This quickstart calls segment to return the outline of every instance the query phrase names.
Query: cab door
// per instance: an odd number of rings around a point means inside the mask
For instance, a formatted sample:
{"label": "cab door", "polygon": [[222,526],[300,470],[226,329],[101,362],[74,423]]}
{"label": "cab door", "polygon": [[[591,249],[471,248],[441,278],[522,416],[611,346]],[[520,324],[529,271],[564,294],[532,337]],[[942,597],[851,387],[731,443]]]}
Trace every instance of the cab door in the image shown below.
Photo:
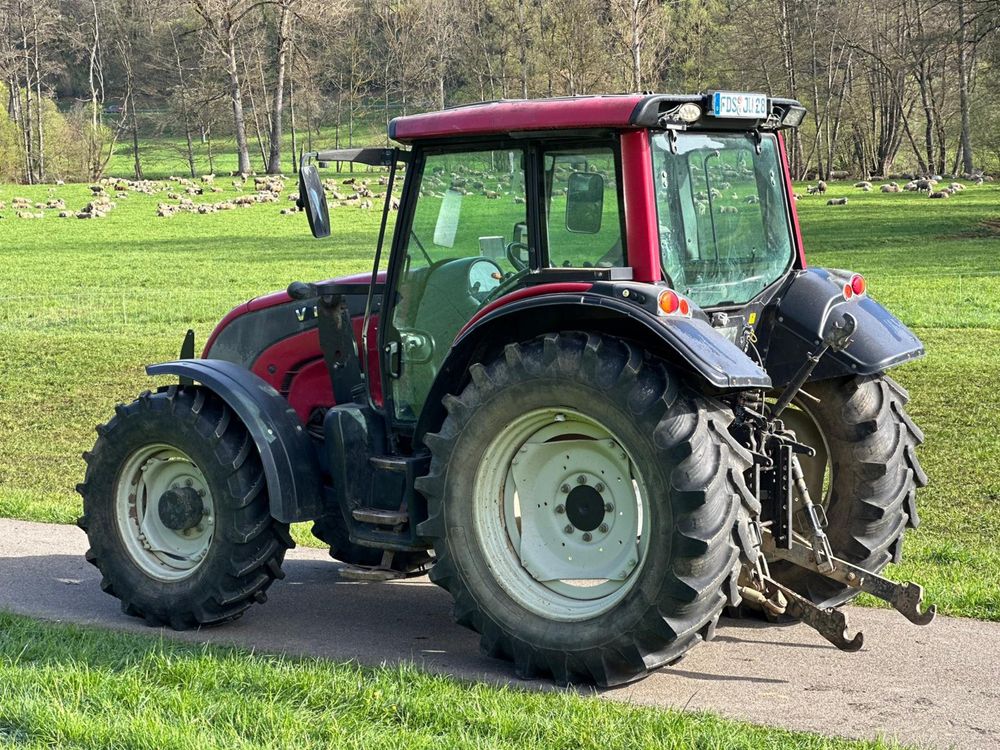
{"label": "cab door", "polygon": [[445,150],[417,149],[403,199],[408,212],[399,218],[389,270],[389,284],[379,345],[384,361],[386,409],[393,422],[403,425],[416,423],[440,367],[459,331],[481,308],[513,288],[537,263],[536,217],[531,209],[534,186],[529,178],[534,157],[526,143],[485,144]]}

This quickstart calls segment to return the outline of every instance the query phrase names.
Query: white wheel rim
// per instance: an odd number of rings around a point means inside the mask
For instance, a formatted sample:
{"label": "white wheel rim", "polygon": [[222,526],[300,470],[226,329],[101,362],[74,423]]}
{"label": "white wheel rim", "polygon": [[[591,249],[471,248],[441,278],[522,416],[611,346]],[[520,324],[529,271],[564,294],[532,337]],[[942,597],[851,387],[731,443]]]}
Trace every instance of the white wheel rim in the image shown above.
{"label": "white wheel rim", "polygon": [[474,521],[477,538],[497,583],[522,607],[548,619],[574,621],[592,618],[614,607],[634,585],[644,564],[649,540],[649,502],[644,483],[631,457],[613,433],[596,420],[569,409],[549,408],[529,412],[511,422],[492,440],[476,473],[474,493]]}
{"label": "white wheel rim", "polygon": [[[144,573],[157,580],[175,582],[190,577],[205,560],[214,536],[215,518],[214,501],[203,473],[185,453],[165,443],[145,447],[135,452],[128,458],[119,474],[115,494],[116,518],[120,535],[127,551],[133,561]],[[159,500],[167,490],[189,487],[199,494],[203,503],[203,515],[197,526],[183,530],[176,530],[164,525],[159,512]]]}

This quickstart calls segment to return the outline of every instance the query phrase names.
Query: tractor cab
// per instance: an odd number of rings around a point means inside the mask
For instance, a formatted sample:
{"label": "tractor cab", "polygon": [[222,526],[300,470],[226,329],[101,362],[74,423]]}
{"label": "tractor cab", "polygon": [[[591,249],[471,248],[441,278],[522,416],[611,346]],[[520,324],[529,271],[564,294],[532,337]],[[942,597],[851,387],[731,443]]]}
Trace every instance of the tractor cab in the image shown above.
{"label": "tractor cab", "polygon": [[877,574],[900,555],[904,529],[917,524],[916,489],[927,482],[914,453],[923,436],[904,411],[907,395],[885,372],[924,354],[920,340],[868,294],[864,277],[846,271],[806,267],[782,134],[806,115],[799,102],[759,94],[717,92],[691,95],[618,95],[484,103],[394,119],[388,130],[397,147],[325,151],[304,155],[298,197],[314,236],[327,237],[333,226],[318,163],[341,161],[386,168],[382,219],[371,273],[319,282],[300,282],[237,307],[217,326],[197,359],[190,334],[179,360],[147,368],[179,380],[122,408],[100,432],[82,489],[91,556],[127,612],[183,628],[238,617],[279,576],[291,522],[309,521],[348,579],[376,582],[425,573],[453,594],[457,621],[480,632],[485,653],[513,660],[519,674],[609,685],[633,680],[712,636],[722,611],[801,619],[845,651],[861,647],[838,607],[863,590],[887,601],[915,624],[930,622],[918,584],[897,584]]}

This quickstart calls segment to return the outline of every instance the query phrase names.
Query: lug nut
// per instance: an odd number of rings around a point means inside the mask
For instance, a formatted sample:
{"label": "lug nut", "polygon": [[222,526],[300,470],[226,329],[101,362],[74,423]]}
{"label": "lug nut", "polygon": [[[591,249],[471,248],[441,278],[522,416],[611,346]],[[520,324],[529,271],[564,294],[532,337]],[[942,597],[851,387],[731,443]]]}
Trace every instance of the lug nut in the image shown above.
{"label": "lug nut", "polygon": [[592,539],[592,535],[588,532],[584,533],[582,537],[584,542],[590,542]]}
{"label": "lug nut", "polygon": [[608,502],[604,504],[604,508],[605,512],[610,513],[614,511],[614,507],[612,503]]}
{"label": "lug nut", "polygon": [[567,534],[572,534],[574,529],[573,525],[569,524],[567,524],[564,528],[564,532]]}
{"label": "lug nut", "polygon": [[602,523],[599,528],[600,533],[607,533],[609,529],[608,525],[606,523]]}
{"label": "lug nut", "polygon": [[604,492],[605,488],[604,484],[603,483],[599,483],[595,486],[596,492],[600,493]]}
{"label": "lug nut", "polygon": [[582,474],[577,477],[577,483],[582,485],[587,483],[587,479],[585,475]]}
{"label": "lug nut", "polygon": [[567,494],[570,492],[570,485],[566,483],[562,484],[560,489],[562,493]]}
{"label": "lug nut", "polygon": [[560,504],[555,507],[555,512],[558,514],[564,514],[565,512],[565,506],[561,504]]}

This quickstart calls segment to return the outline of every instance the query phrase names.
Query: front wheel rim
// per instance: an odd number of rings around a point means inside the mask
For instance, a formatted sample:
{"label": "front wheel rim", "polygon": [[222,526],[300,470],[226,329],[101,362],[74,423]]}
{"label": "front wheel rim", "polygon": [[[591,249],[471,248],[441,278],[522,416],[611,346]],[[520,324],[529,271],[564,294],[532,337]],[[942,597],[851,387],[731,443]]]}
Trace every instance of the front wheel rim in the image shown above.
{"label": "front wheel rim", "polygon": [[[204,563],[214,538],[216,520],[215,503],[204,474],[186,453],[166,444],[154,444],[133,452],[120,471],[115,490],[115,510],[119,534],[131,559],[143,573],[159,581],[175,582],[189,578]],[[178,529],[170,528],[161,516],[159,505],[165,493],[171,490],[195,493],[202,503],[201,516],[190,528]]]}
{"label": "front wheel rim", "polygon": [[474,524],[480,547],[496,581],[518,605],[549,620],[574,621],[592,618],[614,608],[635,585],[648,553],[650,517],[649,494],[635,462],[616,435],[594,418],[569,409],[547,408],[526,413],[509,423],[490,443],[476,472],[474,495]]}

